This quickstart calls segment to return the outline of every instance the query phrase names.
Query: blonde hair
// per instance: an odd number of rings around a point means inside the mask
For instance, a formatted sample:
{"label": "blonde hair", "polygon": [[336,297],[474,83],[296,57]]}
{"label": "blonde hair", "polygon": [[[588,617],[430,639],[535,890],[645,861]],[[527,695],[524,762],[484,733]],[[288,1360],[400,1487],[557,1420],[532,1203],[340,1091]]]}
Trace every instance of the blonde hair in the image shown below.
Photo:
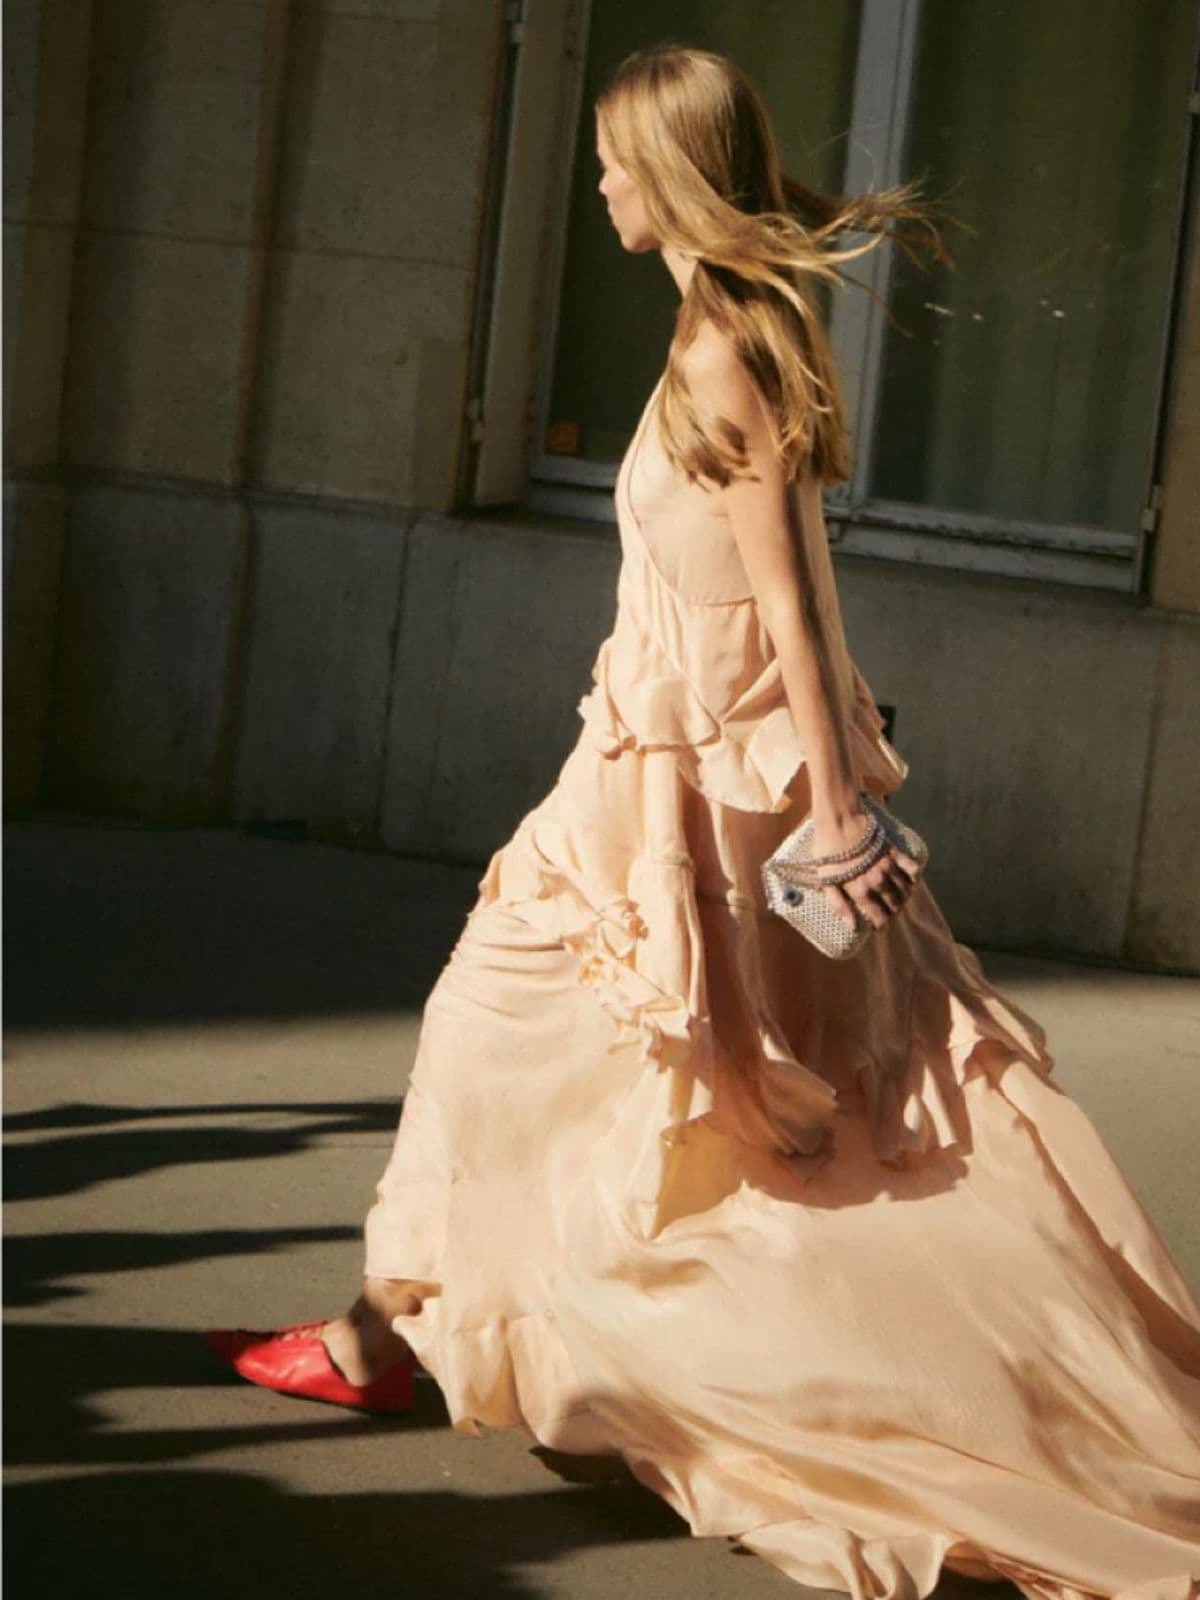
{"label": "blonde hair", "polygon": [[[661,389],[660,429],[667,456],[692,479],[709,478],[724,487],[747,461],[744,433],[727,418],[717,418],[715,442],[700,423],[674,352],[685,350],[706,320],[728,336],[775,416],[778,450],[788,480],[807,470],[826,484],[845,480],[850,471],[847,429],[840,387],[815,294],[817,286],[851,283],[843,267],[891,237],[915,260],[904,230],[910,224],[921,233],[920,242],[942,261],[949,262],[933,219],[937,207],[921,200],[915,183],[843,199],[816,193],[783,172],[766,107],[748,79],[729,59],[715,53],[666,41],[625,56],[595,101],[597,121],[617,161],[638,184],[650,224],[661,243],[695,258],[695,267],[681,303]],[[840,235],[870,234],[859,243],[839,246]]]}

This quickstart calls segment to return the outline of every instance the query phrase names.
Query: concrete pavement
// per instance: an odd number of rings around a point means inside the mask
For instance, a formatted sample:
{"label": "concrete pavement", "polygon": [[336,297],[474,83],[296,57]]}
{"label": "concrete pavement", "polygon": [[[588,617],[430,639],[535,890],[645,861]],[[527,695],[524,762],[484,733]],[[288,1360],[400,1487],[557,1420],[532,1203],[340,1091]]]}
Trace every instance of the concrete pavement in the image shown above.
{"label": "concrete pavement", "polygon": [[[420,1006],[473,900],[478,871],[215,830],[169,832],[58,821],[7,828],[6,1232],[7,1570],[17,1600],[269,1599],[323,1595],[496,1597],[500,1600],[801,1599],[796,1584],[723,1540],[694,1540],[664,1504],[602,1463],[552,1461],[514,1432],[470,1440],[451,1434],[434,1384],[423,1382],[413,1416],[367,1419],[229,1382],[203,1351],[197,1330],[209,1325],[292,1322],[339,1310],[356,1291],[361,1220],[387,1153],[416,1038]],[[979,952],[989,976],[1047,1025],[1061,1082],[1093,1116],[1193,1286],[1200,1284],[1200,1233],[1189,1203],[1200,1102],[1200,981]],[[946,1580],[938,1596],[1014,1594],[1011,1589]]]}

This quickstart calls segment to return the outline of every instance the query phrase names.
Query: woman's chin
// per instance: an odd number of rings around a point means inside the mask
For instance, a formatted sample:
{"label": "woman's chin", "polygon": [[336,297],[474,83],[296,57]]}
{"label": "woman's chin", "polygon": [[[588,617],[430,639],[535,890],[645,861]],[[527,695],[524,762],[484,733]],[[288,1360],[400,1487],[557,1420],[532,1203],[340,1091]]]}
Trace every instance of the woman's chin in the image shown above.
{"label": "woman's chin", "polygon": [[658,247],[656,238],[649,234],[631,234],[623,230],[613,221],[613,230],[622,249],[628,253],[644,253]]}

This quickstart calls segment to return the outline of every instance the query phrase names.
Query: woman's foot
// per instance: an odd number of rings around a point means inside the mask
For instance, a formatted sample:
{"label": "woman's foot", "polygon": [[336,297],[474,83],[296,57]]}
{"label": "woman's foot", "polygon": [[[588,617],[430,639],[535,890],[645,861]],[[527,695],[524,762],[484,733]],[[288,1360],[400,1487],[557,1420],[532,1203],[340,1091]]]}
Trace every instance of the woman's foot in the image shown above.
{"label": "woman's foot", "polygon": [[210,1351],[246,1380],[278,1392],[374,1412],[399,1412],[412,1406],[415,1358],[406,1344],[392,1335],[395,1343],[386,1362],[355,1363],[349,1375],[333,1360],[323,1334],[336,1324],[311,1322],[270,1331],[242,1330],[209,1330],[204,1337]]}
{"label": "woman's foot", "polygon": [[404,1339],[392,1327],[393,1317],[419,1312],[421,1301],[407,1281],[365,1277],[359,1298],[345,1315],[328,1321],[303,1323],[277,1330],[210,1330],[204,1337],[210,1350],[245,1379],[271,1389],[371,1411],[398,1411],[410,1408],[416,1358]]}

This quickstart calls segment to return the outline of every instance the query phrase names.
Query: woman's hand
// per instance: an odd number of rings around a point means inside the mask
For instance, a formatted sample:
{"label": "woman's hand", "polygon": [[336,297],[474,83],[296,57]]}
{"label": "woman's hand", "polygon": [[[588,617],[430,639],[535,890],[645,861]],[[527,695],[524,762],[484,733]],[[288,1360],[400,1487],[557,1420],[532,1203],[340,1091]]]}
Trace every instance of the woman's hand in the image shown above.
{"label": "woman's hand", "polygon": [[[894,844],[864,872],[842,884],[826,886],[824,893],[831,909],[853,927],[857,909],[876,930],[882,929],[906,902],[920,874],[920,865]],[[870,819],[867,813],[861,811],[836,821],[815,820],[811,848],[814,856],[838,853],[851,848],[862,837]],[[854,867],[854,859],[815,869],[822,876],[835,875]]]}

